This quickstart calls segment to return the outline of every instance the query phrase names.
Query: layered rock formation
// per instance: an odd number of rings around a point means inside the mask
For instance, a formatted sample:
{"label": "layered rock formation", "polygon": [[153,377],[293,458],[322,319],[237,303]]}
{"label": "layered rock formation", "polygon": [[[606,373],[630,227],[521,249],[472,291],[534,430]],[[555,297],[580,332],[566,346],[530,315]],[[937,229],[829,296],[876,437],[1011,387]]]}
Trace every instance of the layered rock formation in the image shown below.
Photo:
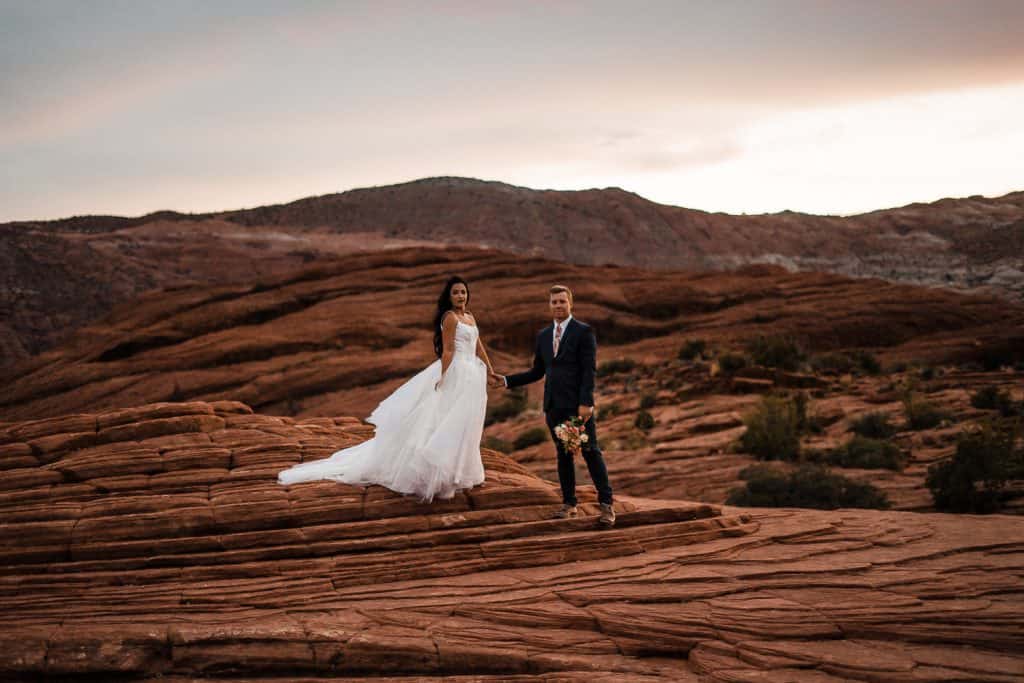
{"label": "layered rock formation", "polygon": [[764,261],[792,269],[823,271],[955,288],[1022,301],[1024,286],[1024,191],[993,198],[950,199],[848,217],[818,216],[788,212],[751,216],[735,216],[657,204],[617,188],[571,192],[532,189],[462,178],[433,178],[400,185],[365,189],[243,210],[189,215],[166,211],[135,218],[99,216],[0,225],[0,320],[0,361],[6,364],[53,345],[74,328],[149,288],[177,286],[189,282],[211,285],[245,281],[355,251],[444,243],[496,248],[518,254],[545,256],[575,264],[616,264],[662,269],[720,269]]}
{"label": "layered rock formation", "polygon": [[[934,511],[933,496],[925,484],[929,467],[953,456],[958,436],[966,429],[998,413],[972,407],[971,395],[985,387],[997,387],[1018,402],[1024,402],[1024,371],[976,372],[951,368],[928,380],[921,380],[917,369],[878,376],[819,377],[779,372],[779,380],[756,379],[749,383],[747,375],[764,368],[752,368],[730,377],[711,376],[706,363],[665,362],[603,378],[600,436],[612,481],[622,489],[639,496],[724,503],[733,489],[741,485],[740,472],[759,461],[740,447],[739,441],[746,429],[743,416],[755,409],[766,392],[804,392],[809,396],[809,412],[823,432],[801,438],[804,451],[828,451],[853,439],[852,423],[870,413],[884,414],[897,432],[889,441],[899,448],[906,463],[900,470],[835,467],[834,471],[854,480],[869,483],[884,492],[894,510]],[[951,417],[929,429],[910,429],[898,382],[915,388],[916,396]],[[549,442],[512,451],[513,457],[544,477],[557,478],[556,465]],[[511,443],[541,422],[536,410],[527,412],[489,428],[489,436]],[[1024,481],[1007,489],[1006,512],[1024,512]],[[634,426],[637,414],[642,410],[650,411],[655,425],[647,431]],[[776,468],[793,469],[797,464],[776,463]],[[652,404],[641,408],[645,398]]]}
{"label": "layered rock formation", "polygon": [[[242,286],[184,288],[147,295],[83,330],[61,347],[12,368],[1,377],[0,419],[23,420],[164,401],[241,400],[263,413],[301,417],[368,414],[386,394],[432,361],[430,317],[438,289],[450,272],[461,272],[471,283],[472,305],[497,369],[510,372],[529,366],[535,330],[547,324],[546,291],[551,282],[565,282],[577,292],[577,316],[595,326],[599,341],[599,363],[625,358],[639,364],[630,373],[602,373],[597,385],[602,439],[616,483],[632,494],[722,503],[752,457],[733,448],[744,428],[740,418],[766,390],[802,387],[812,395],[811,410],[825,422],[826,433],[807,442],[808,447],[828,447],[846,439],[852,419],[878,409],[904,422],[896,382],[916,383],[921,394],[956,416],[955,424],[896,436],[910,460],[905,471],[871,470],[846,472],[883,488],[898,509],[930,509],[931,497],[923,484],[927,466],[952,454],[957,432],[983,412],[970,407],[970,393],[988,385],[1008,388],[1020,401],[1024,374],[1011,368],[982,372],[948,368],[923,381],[916,367],[875,377],[811,376],[750,367],[732,376],[712,374],[708,362],[678,361],[677,352],[686,340],[700,338],[719,350],[742,347],[743,341],[759,334],[797,335],[811,352],[872,349],[887,366],[901,361],[936,365],[977,362],[994,353],[1024,361],[1024,307],[989,298],[823,274],[791,273],[774,266],[752,266],[730,274],[669,273],[617,267],[586,268],[486,251],[416,249],[350,256],[331,265],[305,269]],[[513,443],[523,432],[540,427],[539,384],[532,387],[526,411],[488,429],[487,434]],[[512,453],[535,472],[554,479],[554,462],[548,442]],[[657,423],[649,433],[632,425],[644,399]],[[505,400],[501,392],[491,393],[492,404]]]}
{"label": "layered rock formation", "polygon": [[499,370],[515,370],[531,360],[536,331],[548,324],[547,289],[553,281],[568,284],[576,291],[576,315],[596,327],[600,361],[623,357],[654,364],[672,360],[684,339],[699,337],[721,346],[736,345],[759,334],[796,335],[810,351],[869,348],[885,361],[976,362],[992,351],[1024,361],[1024,307],[991,298],[825,274],[790,273],[779,267],[754,266],[729,274],[665,272],[608,266],[584,268],[547,260],[472,249],[411,249],[350,256],[332,263],[238,285],[184,288],[148,293],[79,331],[61,347],[0,373],[7,390],[0,397],[0,418],[20,420],[53,416],[94,408],[116,408],[163,400],[241,400],[262,412],[297,415],[366,415],[386,393],[433,360],[431,322],[438,292],[449,274],[460,273],[471,283],[471,307]]}
{"label": "layered rock formation", "polygon": [[296,418],[259,415],[237,402],[187,401],[0,425],[0,676],[13,681],[31,677],[89,676],[97,680],[375,680],[429,680],[466,675],[474,680],[859,681],[1014,681],[1024,672],[1024,605],[1019,587],[1024,556],[1024,524],[1017,518],[860,511],[753,510],[619,496],[619,525],[609,532],[595,529],[593,495],[583,497],[588,518],[551,521],[557,489],[507,458],[485,450],[486,484],[429,507],[382,489],[321,482],[279,487],[276,471],[367,438],[369,429],[350,418]]}

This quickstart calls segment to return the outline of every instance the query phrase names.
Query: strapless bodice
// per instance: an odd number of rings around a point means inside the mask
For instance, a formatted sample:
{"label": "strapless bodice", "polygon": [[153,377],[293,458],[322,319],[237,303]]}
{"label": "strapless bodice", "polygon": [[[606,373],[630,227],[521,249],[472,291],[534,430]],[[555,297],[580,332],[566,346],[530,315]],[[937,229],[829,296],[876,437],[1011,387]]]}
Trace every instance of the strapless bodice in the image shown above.
{"label": "strapless bodice", "polygon": [[457,321],[455,336],[454,355],[461,358],[470,357],[475,357],[476,353],[476,344],[479,332],[476,326]]}

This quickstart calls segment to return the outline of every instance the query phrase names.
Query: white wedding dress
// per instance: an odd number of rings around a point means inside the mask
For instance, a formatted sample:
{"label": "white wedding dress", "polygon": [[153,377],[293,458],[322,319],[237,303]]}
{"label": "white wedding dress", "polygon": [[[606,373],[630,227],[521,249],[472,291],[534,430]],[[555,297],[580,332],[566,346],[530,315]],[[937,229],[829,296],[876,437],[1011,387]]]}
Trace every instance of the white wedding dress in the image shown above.
{"label": "white wedding dress", "polygon": [[400,493],[417,495],[424,503],[436,498],[451,499],[457,490],[477,486],[485,480],[480,448],[487,398],[487,366],[475,354],[479,328],[459,321],[456,326],[453,357],[440,388],[435,391],[435,384],[441,377],[441,361],[437,360],[398,388],[377,406],[366,421],[376,426],[374,437],[358,445],[341,450],[324,459],[301,463],[279,473],[278,482],[285,485],[326,479],[357,485],[378,484]]}

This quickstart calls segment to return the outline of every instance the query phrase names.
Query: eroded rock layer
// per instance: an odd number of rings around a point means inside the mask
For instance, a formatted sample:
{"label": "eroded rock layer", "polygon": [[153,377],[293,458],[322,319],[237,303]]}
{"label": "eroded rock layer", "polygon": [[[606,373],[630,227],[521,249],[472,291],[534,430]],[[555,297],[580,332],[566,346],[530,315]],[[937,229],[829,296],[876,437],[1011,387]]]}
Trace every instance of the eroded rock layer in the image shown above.
{"label": "eroded rock layer", "polygon": [[382,489],[323,482],[279,486],[275,473],[296,462],[320,458],[370,435],[370,428],[353,419],[260,416],[237,402],[170,403],[4,424],[0,430],[0,671],[6,678],[77,675],[165,680],[357,680],[361,678],[483,680],[841,681],[1013,681],[1024,672],[1024,524],[1014,516],[978,517],[867,511],[754,510],[620,496],[616,529],[595,528],[593,494],[583,494],[584,518],[551,520],[558,489],[507,458],[485,450],[486,484],[429,506]]}

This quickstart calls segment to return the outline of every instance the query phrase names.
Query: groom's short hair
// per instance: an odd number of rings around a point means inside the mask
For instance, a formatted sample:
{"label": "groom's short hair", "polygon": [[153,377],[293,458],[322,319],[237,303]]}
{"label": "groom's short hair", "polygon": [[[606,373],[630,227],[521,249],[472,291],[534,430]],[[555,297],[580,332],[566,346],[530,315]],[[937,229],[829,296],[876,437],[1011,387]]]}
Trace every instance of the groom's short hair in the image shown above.
{"label": "groom's short hair", "polygon": [[551,287],[549,291],[549,296],[559,293],[566,293],[570,303],[573,303],[573,296],[571,290],[567,287],[563,285],[556,284]]}

